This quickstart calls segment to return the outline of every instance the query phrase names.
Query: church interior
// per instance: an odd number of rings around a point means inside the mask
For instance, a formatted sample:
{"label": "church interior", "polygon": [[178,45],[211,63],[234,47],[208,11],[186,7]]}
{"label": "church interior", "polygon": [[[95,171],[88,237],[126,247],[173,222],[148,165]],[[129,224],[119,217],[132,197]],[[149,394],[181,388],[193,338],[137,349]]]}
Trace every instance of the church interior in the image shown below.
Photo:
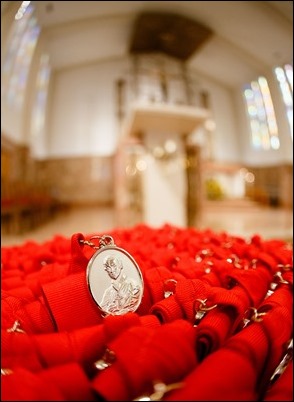
{"label": "church interior", "polygon": [[[292,400],[291,315],[289,288],[292,283],[293,205],[293,1],[1,1],[1,174],[2,328],[6,329],[1,375],[4,400],[276,400]],[[126,317],[122,313],[96,316],[79,286],[81,304],[74,300],[73,291],[78,285],[64,281],[79,273],[78,264],[88,270],[85,257],[89,260],[91,253],[87,246],[101,253],[108,249],[122,255],[126,263],[141,268],[145,294],[138,308],[128,313],[140,320],[140,324],[126,324],[135,330],[112,333],[110,344],[119,357],[125,341],[138,345],[140,335],[152,329],[156,347],[163,347],[162,353],[179,363],[174,373],[158,359],[158,369],[144,370],[137,362],[137,382],[125,355],[120,356],[130,378],[125,381],[116,364],[102,353],[104,342],[101,335],[95,348],[91,337],[95,331]],[[253,374],[243,360],[241,368],[261,382],[254,388],[246,376],[244,388],[226,366],[221,385],[215,379],[211,391],[204,374],[221,368],[220,357],[231,348],[238,348],[238,338],[267,322],[264,314],[275,316],[275,309],[270,310],[266,300],[271,297],[283,304],[285,330],[276,346],[264,353],[264,368]],[[238,313],[225,335],[224,329],[211,350],[202,333],[228,310],[219,310],[220,290],[236,292],[231,302]],[[73,335],[80,358],[78,367],[64,367],[74,356],[65,358],[65,350],[52,345],[54,359],[41,350],[41,335],[63,336],[64,330]],[[37,364],[24,362],[26,356],[10,351],[11,333],[15,336],[35,336],[40,347]],[[180,358],[163,348],[164,330],[169,339],[179,343],[179,351],[188,353],[188,338],[198,345],[197,353],[184,369],[180,369]],[[89,341],[88,354],[98,367],[99,375],[87,372],[88,362],[79,336],[81,330]],[[58,374],[76,376],[76,385],[59,384]],[[251,302],[236,305],[241,287]],[[246,356],[259,353],[260,347],[249,344]],[[141,354],[147,362],[152,353],[145,344]],[[196,280],[214,289],[200,293]],[[57,301],[58,289],[65,304],[63,314]],[[231,393],[224,390],[229,381],[234,384]],[[42,389],[43,380],[49,383],[48,394]],[[90,294],[97,290],[88,277]],[[70,302],[78,315],[75,325]],[[197,391],[193,389],[193,381],[202,384]],[[202,279],[214,272],[217,279]],[[181,344],[181,334],[185,335],[187,346]],[[137,351],[128,345],[129,357]],[[268,337],[275,340],[274,330],[270,329]],[[276,295],[285,291],[283,302]],[[240,316],[247,323],[240,329]],[[110,385],[116,378],[118,386]],[[58,274],[54,266],[62,267]],[[166,291],[167,283],[174,285]]]}

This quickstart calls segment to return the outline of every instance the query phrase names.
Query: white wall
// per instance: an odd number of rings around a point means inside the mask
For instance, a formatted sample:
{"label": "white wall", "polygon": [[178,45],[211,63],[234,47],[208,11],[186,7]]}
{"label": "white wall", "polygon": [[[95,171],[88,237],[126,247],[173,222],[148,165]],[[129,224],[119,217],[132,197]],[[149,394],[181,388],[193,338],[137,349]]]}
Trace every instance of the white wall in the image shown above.
{"label": "white wall", "polygon": [[215,121],[216,126],[214,132],[212,133],[213,149],[213,157],[218,161],[222,161],[230,163],[238,163],[240,160],[240,148],[238,132],[238,122],[236,118],[234,100],[232,95],[232,91],[220,85],[204,80],[202,84],[210,95],[212,117]]}
{"label": "white wall", "polygon": [[[107,61],[103,63],[64,70],[55,73],[53,79],[48,129],[48,157],[84,155],[108,155],[115,152],[120,129],[118,120],[116,116],[116,95],[115,81],[124,76],[129,68],[128,60],[124,59],[116,61]],[[236,162],[240,160],[240,145],[236,134],[238,125],[234,111],[233,97],[231,91],[217,84],[208,82],[203,79],[202,85],[210,94],[213,116],[216,122],[216,129],[214,133],[214,155],[216,159],[231,162]]]}
{"label": "white wall", "polygon": [[51,102],[48,127],[48,157],[58,157],[88,155],[112,155],[116,148],[119,131],[119,126],[116,114],[116,103],[115,82],[126,69],[126,61],[110,61],[103,63],[65,70],[55,73],[52,87]]}

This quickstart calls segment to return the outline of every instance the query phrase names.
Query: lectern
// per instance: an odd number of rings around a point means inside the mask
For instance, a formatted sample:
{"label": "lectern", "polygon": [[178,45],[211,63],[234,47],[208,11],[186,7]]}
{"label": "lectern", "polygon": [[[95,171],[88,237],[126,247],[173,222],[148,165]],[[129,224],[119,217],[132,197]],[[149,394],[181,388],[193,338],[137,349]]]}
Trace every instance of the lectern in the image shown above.
{"label": "lectern", "polygon": [[166,223],[184,227],[197,225],[197,221],[201,210],[201,184],[200,147],[191,140],[191,135],[210,117],[207,109],[192,106],[161,103],[137,102],[131,106],[122,126],[122,132],[115,162],[115,201],[117,225],[129,226],[142,222],[156,227]]}

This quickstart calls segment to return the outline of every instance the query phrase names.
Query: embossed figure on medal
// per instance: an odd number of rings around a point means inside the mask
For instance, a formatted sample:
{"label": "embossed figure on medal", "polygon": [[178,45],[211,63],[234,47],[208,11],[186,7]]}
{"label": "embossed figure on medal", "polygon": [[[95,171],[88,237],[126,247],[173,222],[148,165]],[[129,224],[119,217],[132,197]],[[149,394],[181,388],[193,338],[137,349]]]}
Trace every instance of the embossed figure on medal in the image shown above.
{"label": "embossed figure on medal", "polygon": [[[90,260],[87,267],[87,283],[92,297],[104,315],[122,315],[127,313],[136,311],[141,303],[144,287],[143,279],[141,271],[137,263],[134,259],[126,250],[115,245],[113,238],[107,234],[103,236],[93,236],[89,240],[82,240],[83,244],[88,245],[97,250]],[[98,244],[94,243],[98,240]]]}

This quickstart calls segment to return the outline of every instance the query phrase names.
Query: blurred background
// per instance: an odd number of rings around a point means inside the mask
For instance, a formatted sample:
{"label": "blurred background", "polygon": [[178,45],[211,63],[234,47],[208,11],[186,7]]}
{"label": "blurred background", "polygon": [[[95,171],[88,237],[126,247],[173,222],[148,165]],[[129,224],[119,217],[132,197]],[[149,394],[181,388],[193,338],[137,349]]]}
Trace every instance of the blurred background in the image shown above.
{"label": "blurred background", "polygon": [[156,227],[166,223],[184,227],[209,228],[243,236],[255,234],[292,240],[293,216],[293,1],[287,1],[50,1],[1,1],[1,236],[3,245],[11,245],[31,239],[42,241],[58,233],[68,236],[76,232],[93,233],[145,223]]}

